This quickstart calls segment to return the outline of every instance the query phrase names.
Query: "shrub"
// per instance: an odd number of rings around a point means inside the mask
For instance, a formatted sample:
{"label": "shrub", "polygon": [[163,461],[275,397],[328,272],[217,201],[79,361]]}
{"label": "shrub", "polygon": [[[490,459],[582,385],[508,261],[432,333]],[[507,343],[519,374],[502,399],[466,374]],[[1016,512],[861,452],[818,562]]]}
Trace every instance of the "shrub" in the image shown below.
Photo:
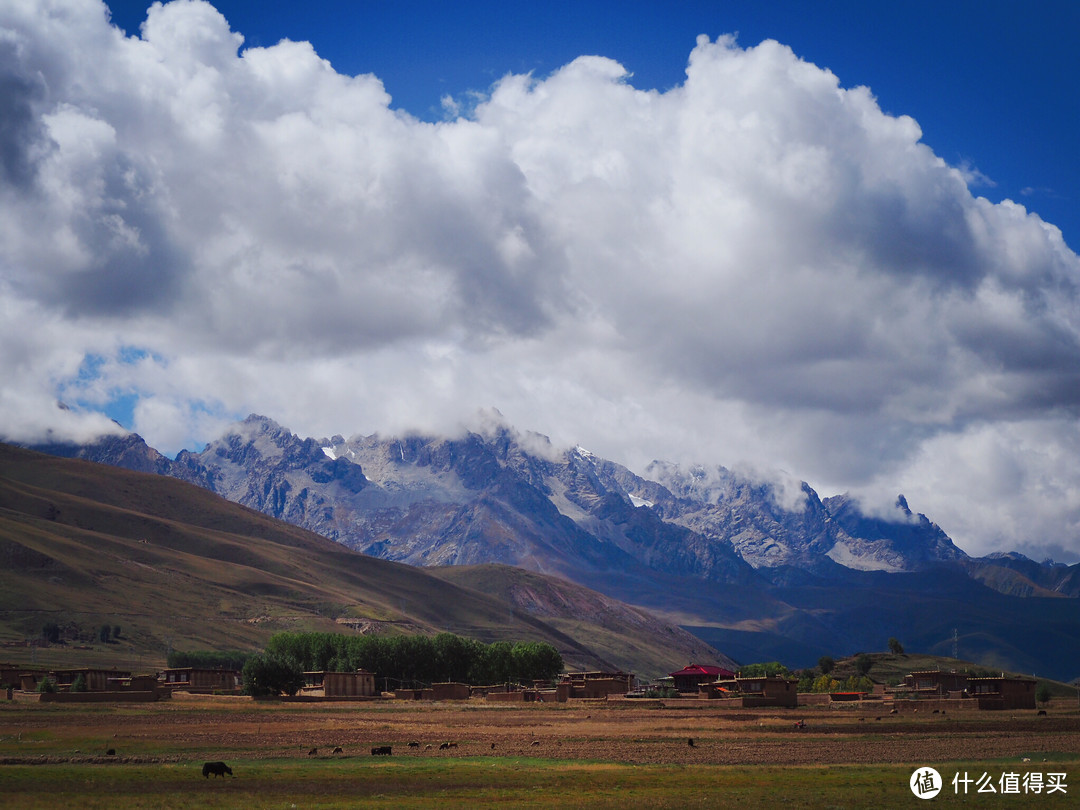
{"label": "shrub", "polygon": [[84,675],[81,673],[75,677],[70,687],[70,692],[84,692],[88,691],[87,683]]}
{"label": "shrub", "polygon": [[676,698],[681,696],[678,690],[670,686],[659,686],[657,687],[650,687],[646,689],[644,694],[646,698]]}
{"label": "shrub", "polygon": [[888,642],[888,645],[890,652],[896,655],[900,655],[904,654],[904,650],[903,646],[897,638],[891,637]]}
{"label": "shrub", "polygon": [[56,683],[47,677],[43,677],[41,681],[38,683],[37,692],[42,693],[55,693],[57,690]]}
{"label": "shrub", "polygon": [[775,676],[787,677],[791,674],[789,669],[782,664],[776,661],[766,662],[750,664],[740,668],[740,675],[743,677],[752,677]]}
{"label": "shrub", "polygon": [[50,643],[58,643],[60,639],[60,628],[58,624],[52,621],[44,623],[42,630],[42,635],[45,640]]}

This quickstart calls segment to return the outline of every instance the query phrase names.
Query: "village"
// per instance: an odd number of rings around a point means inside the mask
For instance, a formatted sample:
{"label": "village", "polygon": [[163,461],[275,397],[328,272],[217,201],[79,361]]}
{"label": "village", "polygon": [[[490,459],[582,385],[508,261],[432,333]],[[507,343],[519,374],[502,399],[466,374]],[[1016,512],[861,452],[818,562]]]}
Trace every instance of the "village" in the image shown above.
{"label": "village", "polygon": [[[660,696],[670,700],[707,700],[717,707],[750,708],[790,708],[837,705],[874,705],[895,712],[942,712],[952,709],[1005,710],[1036,709],[1036,680],[1014,676],[974,677],[962,672],[936,670],[911,672],[896,686],[877,683],[868,691],[798,692],[796,679],[775,675],[746,677],[718,666],[691,664],[647,685],[639,685],[633,673],[594,671],[564,673],[557,681],[477,686],[463,683],[447,683],[379,689],[376,674],[362,669],[351,672],[305,671],[304,684],[295,695],[275,698],[284,701],[461,701],[478,699],[493,703],[563,703],[574,700],[639,700]],[[64,703],[149,702],[171,698],[176,691],[198,694],[243,694],[241,672],[222,668],[174,667],[143,675],[115,669],[83,668],[45,670],[0,663],[0,686],[6,686],[6,698]]]}

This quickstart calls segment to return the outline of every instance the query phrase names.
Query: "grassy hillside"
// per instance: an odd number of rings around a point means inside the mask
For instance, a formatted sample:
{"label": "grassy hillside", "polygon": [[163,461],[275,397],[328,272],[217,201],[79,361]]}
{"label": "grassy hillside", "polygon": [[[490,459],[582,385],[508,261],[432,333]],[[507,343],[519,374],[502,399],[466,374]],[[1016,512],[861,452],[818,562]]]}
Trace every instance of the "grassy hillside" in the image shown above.
{"label": "grassy hillside", "polygon": [[[525,639],[553,642],[571,667],[611,666],[610,652],[639,643],[634,627],[590,629],[588,621],[576,627],[562,626],[511,608],[503,599],[411,567],[363,556],[317,535],[270,518],[178,480],[74,460],[59,459],[0,444],[0,644],[0,662],[43,665],[86,664],[146,668],[163,665],[167,649],[256,649],[274,632],[285,629],[337,630],[343,632],[453,632],[482,640]],[[26,640],[39,638],[45,622],[55,622],[67,631],[68,643],[43,648],[22,646]],[[105,645],[92,636],[102,624],[121,626],[120,640]],[[669,656],[678,661],[683,652],[676,646]],[[664,654],[662,640],[649,655]],[[588,639],[605,638],[594,650]]]}
{"label": "grassy hillside", "polygon": [[[1033,678],[1034,674],[992,668],[969,661],[943,656],[915,653],[867,652],[872,664],[867,675],[876,682],[894,685],[902,682],[905,676],[913,672],[930,671],[951,671],[964,672],[974,676],[993,676],[1000,673],[1012,677]],[[836,660],[831,676],[840,681],[857,674],[856,665],[857,655]],[[1036,677],[1038,681],[1047,683],[1053,696],[1076,699],[1078,693],[1075,686],[1048,678]]]}
{"label": "grassy hillside", "polygon": [[[455,566],[427,569],[432,574],[455,584],[498,597],[519,615],[533,616],[583,642],[617,667],[649,678],[660,677],[691,663],[715,664],[735,669],[736,663],[687,631],[663,623],[644,610],[630,606],[572,582],[505,565],[489,564],[476,566]],[[627,627],[633,628],[632,638],[627,637]]]}

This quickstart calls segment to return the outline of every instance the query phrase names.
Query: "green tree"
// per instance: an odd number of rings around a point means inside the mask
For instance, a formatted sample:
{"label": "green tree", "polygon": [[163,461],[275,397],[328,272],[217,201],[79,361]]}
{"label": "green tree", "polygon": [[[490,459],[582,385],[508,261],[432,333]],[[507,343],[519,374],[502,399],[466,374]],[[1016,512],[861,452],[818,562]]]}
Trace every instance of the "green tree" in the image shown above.
{"label": "green tree", "polygon": [[99,632],[99,639],[104,643],[108,643],[110,639],[111,631],[111,625],[105,624],[100,627]]}
{"label": "green tree", "polygon": [[242,670],[247,660],[254,653],[239,651],[210,651],[206,650],[186,651],[171,650],[167,656],[167,666],[171,668],[189,667],[215,669]]}
{"label": "green tree", "polygon": [[60,639],[60,628],[57,623],[50,621],[44,624],[42,630],[42,635],[45,640],[50,643],[58,643]]}
{"label": "green tree", "polygon": [[294,695],[304,684],[303,668],[294,658],[273,654],[255,654],[247,660],[242,671],[244,693],[254,696],[276,696],[281,694]]}
{"label": "green tree", "polygon": [[70,687],[70,692],[85,692],[89,690],[84,675],[80,673],[74,679]]}
{"label": "green tree", "polygon": [[854,665],[856,672],[861,676],[867,675],[873,665],[873,661],[871,657],[865,654],[860,654],[855,658]]}
{"label": "green tree", "polygon": [[825,673],[814,681],[812,691],[816,693],[829,693],[839,691],[840,687],[840,683]]}
{"label": "green tree", "polygon": [[843,683],[842,690],[848,692],[871,692],[874,686],[873,682],[866,676],[858,676],[852,675]]}
{"label": "green tree", "polygon": [[1037,702],[1044,705],[1049,703],[1052,695],[1050,687],[1046,682],[1040,682],[1036,688],[1035,697]]}
{"label": "green tree", "polygon": [[561,654],[550,644],[543,642],[519,642],[512,647],[511,654],[513,667],[512,672],[512,679],[524,682],[536,680],[551,681],[555,679],[563,669],[563,662]]}
{"label": "green tree", "polygon": [[514,679],[513,645],[506,641],[499,641],[486,646],[475,664],[471,674],[471,683],[482,684],[489,684],[504,683]]}
{"label": "green tree", "polygon": [[818,667],[822,674],[823,675],[829,675],[835,667],[835,661],[831,656],[825,655],[820,657],[818,663]]}
{"label": "green tree", "polygon": [[112,630],[112,634],[113,638],[120,638],[121,634],[121,626],[117,625],[113,625]]}
{"label": "green tree", "polygon": [[791,674],[789,669],[781,663],[776,661],[765,662],[749,664],[740,668],[740,673],[742,677],[754,677],[775,676],[786,677]]}
{"label": "green tree", "polygon": [[904,654],[904,649],[900,641],[894,637],[891,637],[888,641],[888,647],[890,652],[896,655],[900,655]]}
{"label": "green tree", "polygon": [[476,654],[475,643],[453,634],[444,632],[436,635],[432,641],[435,669],[441,682],[464,682],[468,680],[469,669]]}

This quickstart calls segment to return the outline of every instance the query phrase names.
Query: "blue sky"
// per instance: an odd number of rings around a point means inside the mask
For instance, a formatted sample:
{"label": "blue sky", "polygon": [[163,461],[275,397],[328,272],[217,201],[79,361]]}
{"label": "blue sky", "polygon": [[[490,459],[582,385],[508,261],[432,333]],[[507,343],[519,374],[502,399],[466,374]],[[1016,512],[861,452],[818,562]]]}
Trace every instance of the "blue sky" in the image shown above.
{"label": "blue sky", "polygon": [[[215,4],[249,47],[274,45],[281,39],[306,40],[341,73],[375,73],[393,98],[393,106],[428,120],[442,117],[441,97],[485,90],[508,72],[546,75],[581,55],[596,54],[619,60],[632,74],[635,88],[665,90],[684,81],[687,56],[698,34],[736,34],[744,48],[771,38],[791,47],[797,56],[836,73],[842,86],[869,85],[885,112],[914,116],[923,130],[923,140],[949,163],[975,168],[990,181],[977,190],[994,201],[1010,197],[1062,229],[1068,244],[1076,250],[1080,237],[1080,93],[1075,82],[1080,73],[1080,3],[1070,0],[907,0],[901,3],[824,0],[752,0],[700,2],[589,2],[534,4],[495,2],[328,2],[324,0],[221,0]],[[111,0],[113,21],[133,35],[146,16],[147,0]]]}
{"label": "blue sky", "polygon": [[900,492],[971,554],[1017,549],[1037,558],[1080,561],[1080,280],[1077,142],[1080,2],[582,3],[530,7],[497,3],[176,1],[157,6],[96,0],[9,0],[0,6],[0,435],[27,441],[58,434],[85,439],[122,424],[168,455],[217,438],[232,421],[260,412],[304,437],[482,429],[497,410],[513,428],[546,434],[557,447],[581,446],[641,472],[652,460],[725,465],[768,480],[806,481],[825,496],[849,491],[868,509],[890,510]]}

